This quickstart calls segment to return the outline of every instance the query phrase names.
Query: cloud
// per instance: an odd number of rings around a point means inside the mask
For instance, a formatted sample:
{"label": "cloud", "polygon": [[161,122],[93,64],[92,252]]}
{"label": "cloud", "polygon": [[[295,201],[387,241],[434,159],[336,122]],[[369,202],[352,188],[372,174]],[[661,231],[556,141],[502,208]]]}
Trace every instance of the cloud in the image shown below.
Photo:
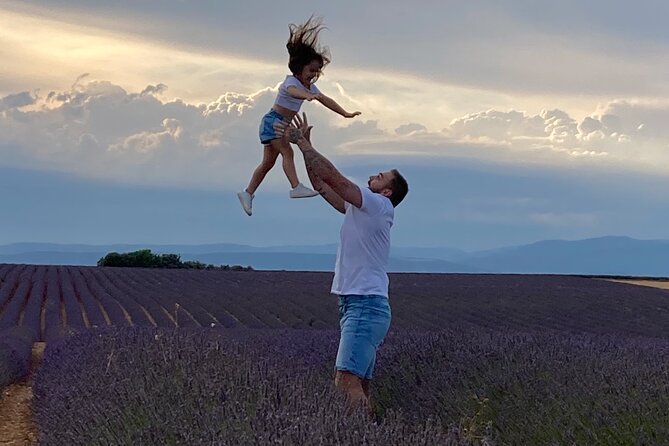
{"label": "cloud", "polygon": [[[335,97],[348,110],[361,110],[363,119],[377,121],[379,128],[389,132],[411,122],[435,131],[457,117],[486,110],[528,110],[535,113],[548,105],[580,118],[588,114],[601,102],[630,94],[658,96],[669,89],[664,79],[645,80],[641,74],[657,78],[664,70],[664,51],[654,50],[658,57],[620,59],[619,53],[587,48],[593,39],[576,39],[572,34],[556,39],[555,26],[540,30],[517,16],[528,8],[488,6],[449,5],[446,16],[408,8],[399,1],[394,4],[405,12],[400,18],[382,11],[383,19],[371,24],[380,37],[372,52],[355,36],[359,31],[356,21],[369,21],[363,16],[352,18],[337,7],[326,7],[329,26],[323,40],[337,49],[335,59],[319,82],[320,89]],[[74,2],[65,7],[49,7],[47,2],[4,2],[0,16],[0,41],[9,72],[0,79],[1,94],[34,88],[60,91],[81,73],[91,73],[96,79],[105,79],[126,90],[159,97],[165,101],[179,98],[188,103],[210,103],[216,92],[237,92],[247,96],[277,83],[286,73],[286,57],[284,45],[267,45],[267,41],[280,42],[287,36],[287,23],[295,20],[290,11],[254,20],[260,24],[251,31],[246,19],[253,5],[187,5],[180,0],[168,1],[160,10],[132,1],[104,7],[103,15],[97,2]],[[612,79],[629,84],[592,95],[589,87],[598,88]],[[410,41],[396,33],[391,23],[412,31]],[[605,48],[612,42],[593,42]],[[434,30],[439,30],[440,39],[435,39]],[[341,119],[332,115],[330,121]]]}
{"label": "cloud", "polygon": [[156,132],[142,132],[135,134],[129,136],[118,143],[111,144],[107,147],[109,151],[130,151],[140,153],[146,153],[162,149],[166,151],[168,147],[178,144],[179,140],[184,138],[184,130],[179,121],[175,119],[168,118],[164,119],[160,130]]}
{"label": "cloud", "polygon": [[[584,205],[569,197],[569,193],[560,194],[554,191],[547,193],[551,188],[537,188],[536,184],[542,182],[542,175],[533,171],[534,181],[538,182],[526,189],[523,185],[524,181],[519,179],[510,189],[503,177],[493,181],[489,180],[477,189],[464,192],[450,200],[446,210],[441,210],[441,219],[446,222],[458,221],[475,223],[509,225],[519,224],[560,228],[561,227],[584,228],[593,226],[597,221],[600,209],[589,208],[587,213],[578,209]],[[571,184],[570,189],[578,188],[577,184]]]}
{"label": "cloud", "polygon": [[664,123],[669,117],[669,102],[631,102],[623,100],[616,100],[608,103],[579,122],[564,111],[559,109],[545,110],[536,115],[513,110],[507,112],[492,110],[470,114],[453,120],[442,132],[449,137],[462,141],[494,143],[517,150],[539,150],[546,149],[562,153],[571,157],[600,157],[613,156],[619,161],[625,160],[652,163],[667,159],[667,153],[663,148],[669,141],[669,131]]}
{"label": "cloud", "polygon": [[[260,111],[269,108],[272,92],[268,89],[251,96],[228,93],[207,104],[192,105],[179,100],[162,102],[155,95],[166,88],[163,84],[150,85],[140,93],[127,92],[123,88],[106,81],[91,81],[82,83],[80,78],[69,90],[51,92],[38,100],[24,93],[3,98],[2,103],[5,109],[0,116],[0,144],[7,152],[13,146],[14,158],[2,157],[4,162],[70,172],[88,177],[123,180],[138,183],[153,183],[164,184],[174,181],[192,185],[221,184],[228,180],[241,182],[242,177],[249,175],[256,157],[248,157],[248,146],[258,147],[257,132]],[[31,104],[34,110],[24,111],[19,107]],[[264,107],[256,108],[261,103]]]}
{"label": "cloud", "polygon": [[[258,137],[258,128],[261,117],[272,106],[277,87],[265,87],[252,94],[227,92],[208,102],[193,105],[179,99],[165,100],[159,95],[168,88],[165,84],[149,85],[137,92],[128,91],[109,81],[88,79],[83,74],[66,90],[49,92],[42,97],[33,97],[26,93],[7,96],[2,102],[6,110],[0,113],[0,164],[4,166],[63,171],[85,177],[149,185],[170,185],[176,182],[182,186],[204,188],[238,188],[245,184],[262,156],[263,150]],[[376,121],[340,120],[350,125],[339,127],[328,124],[334,114],[320,105],[308,105],[309,119],[318,126],[314,137],[329,151],[348,140],[383,135]],[[279,182],[286,186],[279,163],[263,187]],[[305,178],[304,168],[298,157],[297,170]]]}
{"label": "cloud", "polygon": [[534,213],[529,215],[530,220],[542,224],[550,226],[581,227],[593,226],[598,223],[596,214],[588,213],[565,213],[544,212],[540,213]]}
{"label": "cloud", "polygon": [[635,101],[621,99],[612,101],[599,108],[593,116],[594,120],[598,121],[602,131],[606,134],[631,135],[649,138],[660,138],[665,139],[669,138],[669,104],[669,100]]}
{"label": "cloud", "polygon": [[590,166],[611,169],[629,169],[667,175],[666,165],[669,161],[669,127],[665,123],[669,121],[669,101],[633,101],[620,99],[607,102],[579,121],[561,109],[545,109],[536,114],[515,110],[504,111],[493,109],[471,113],[454,119],[439,132],[429,131],[423,125],[415,123],[400,125],[393,133],[387,132],[375,136],[365,135],[343,142],[339,151],[348,155],[392,153],[406,155],[475,159],[520,164],[541,164],[559,166]]}
{"label": "cloud", "polygon": [[[318,4],[319,11],[327,18],[328,30],[323,36],[324,43],[332,47],[335,66],[362,67],[379,72],[419,73],[422,77],[440,82],[489,90],[550,94],[565,93],[574,97],[584,95],[666,97],[669,87],[664,75],[669,67],[665,56],[669,42],[663,20],[669,7],[658,1],[638,3],[595,0],[586,3],[569,0],[555,4],[547,2],[529,5],[524,2],[498,2],[488,0],[456,4],[431,2],[428,8],[416,8],[403,0],[361,3],[349,0],[331,4]],[[150,2],[102,2],[77,0],[68,2],[32,1],[4,1],[8,14],[48,18],[52,20],[149,40],[191,51],[240,54],[240,41],[248,58],[284,64],[285,56],[282,46],[266,42],[285,42],[288,23],[298,21],[294,11],[313,9],[313,3],[305,1],[293,2],[294,8],[284,10],[273,8],[272,2],[199,2],[193,5],[181,0],[164,0],[158,9]],[[258,15],[257,10],[272,9],[272,14]]]}
{"label": "cloud", "polygon": [[27,92],[20,92],[22,93],[12,94],[4,97],[0,99],[0,112],[7,110],[14,109],[33,104],[36,99],[31,93]]}
{"label": "cloud", "polygon": [[220,96],[217,100],[213,101],[207,105],[204,111],[204,115],[213,115],[221,113],[228,114],[235,113],[240,116],[253,107],[257,98],[261,98],[262,96],[271,94],[276,91],[268,87],[258,92],[251,95],[247,95],[238,93],[228,92]]}
{"label": "cloud", "polygon": [[166,91],[168,87],[164,84],[160,83],[156,85],[150,85],[145,88],[140,94],[141,95],[159,95]]}
{"label": "cloud", "polygon": [[[494,110],[485,111],[469,114],[453,120],[444,132],[456,138],[469,138],[474,139],[483,137],[491,140],[502,141],[506,141],[514,136],[521,135],[527,137],[537,137],[546,136],[546,119],[540,116],[527,116],[524,112],[514,111],[505,112]],[[549,119],[553,119],[552,115]]]}
{"label": "cloud", "polygon": [[[176,181],[185,187],[235,188],[244,183],[261,158],[262,149],[257,136],[259,120],[273,103],[277,87],[265,87],[252,94],[226,92],[210,102],[194,104],[177,99],[164,101],[160,96],[168,87],[164,84],[149,85],[137,92],[130,92],[108,81],[90,80],[81,75],[68,90],[50,92],[43,97],[23,92],[0,99],[0,146],[5,155],[1,159],[4,165],[58,170],[83,176],[144,184],[166,185]],[[390,130],[383,129],[378,120],[344,120],[318,104],[304,104],[311,123],[315,124],[313,137],[316,147],[337,162],[367,155],[404,158],[416,162],[434,157],[523,165],[618,167],[662,170],[669,158],[667,147],[669,132],[663,124],[669,117],[669,102],[636,102],[617,100],[603,105],[590,115],[578,121],[561,109],[546,109],[535,115],[516,110],[503,111],[492,109],[467,114],[453,120],[440,131],[430,131],[420,122],[408,122]],[[285,182],[278,168],[267,182]],[[297,162],[298,169],[304,177],[302,164]]]}
{"label": "cloud", "polygon": [[[115,19],[110,12],[99,14],[94,3],[82,5],[93,9],[87,11],[62,5],[53,7],[25,2],[3,2],[0,6],[0,44],[6,70],[0,78],[0,92],[5,93],[31,89],[34,84],[45,90],[61,90],[71,85],[73,79],[77,78],[74,84],[84,82],[90,72],[96,79],[105,79],[130,91],[137,91],[147,95],[166,94],[165,85],[171,85],[170,94],[188,101],[198,102],[211,100],[212,87],[251,93],[276,80],[285,72],[284,64],[271,63],[237,51],[224,53],[217,51],[210,45],[195,47],[188,43],[186,28],[183,18],[169,24],[169,28],[176,29],[185,34],[179,38],[167,32],[162,38],[151,38],[151,31],[158,30],[157,22],[161,11],[153,10],[151,16],[137,23],[138,15],[129,16],[127,11]],[[216,40],[208,29],[209,43]],[[119,28],[114,26],[120,19],[125,24]],[[201,25],[193,25],[201,31],[209,28]],[[131,10],[135,4],[126,4]]]}
{"label": "cloud", "polygon": [[407,135],[416,132],[424,132],[428,130],[424,125],[416,123],[410,123],[408,124],[404,124],[395,129],[395,133],[399,135]]}
{"label": "cloud", "polygon": [[463,222],[504,225],[531,224],[537,224],[543,226],[559,228],[592,228],[597,224],[598,220],[597,215],[593,213],[576,213],[536,212],[519,212],[512,209],[489,209],[485,208],[475,209],[468,209],[456,209],[447,214],[443,215],[442,220],[448,222]]}

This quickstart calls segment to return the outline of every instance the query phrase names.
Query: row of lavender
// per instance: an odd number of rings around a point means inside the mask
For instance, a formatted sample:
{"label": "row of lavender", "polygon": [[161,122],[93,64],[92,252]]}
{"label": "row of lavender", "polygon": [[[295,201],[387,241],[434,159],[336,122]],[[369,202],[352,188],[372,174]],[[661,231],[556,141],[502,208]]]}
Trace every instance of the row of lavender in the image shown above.
{"label": "row of lavender", "polygon": [[[0,328],[21,325],[36,330],[41,340],[54,339],[65,331],[112,325],[167,327],[186,327],[265,328],[337,328],[336,300],[328,294],[332,274],[325,273],[204,271],[16,265],[0,265]],[[393,274],[390,289],[394,326],[430,330],[439,329],[452,323],[464,321],[487,327],[502,327],[528,330],[555,329],[669,338],[669,302],[667,291],[570,276]]]}
{"label": "row of lavender", "polygon": [[[193,275],[183,271],[162,271],[141,269],[19,265],[0,265],[0,328],[26,325],[39,333],[40,339],[49,342],[69,330],[79,331],[87,328],[114,325],[166,327],[208,327],[212,325],[229,328],[239,327],[258,328],[319,328],[336,326],[335,311],[326,311],[334,308],[326,290],[305,301],[306,294],[297,292],[288,293],[286,289],[277,294],[273,280],[247,280],[250,273],[242,273],[244,277],[235,276],[233,272],[199,272]],[[246,285],[258,286],[264,292],[256,293]]]}
{"label": "row of lavender", "polygon": [[[63,343],[49,345],[34,387],[34,407],[42,445],[127,444],[256,445],[289,444],[349,445],[366,444],[669,444],[669,378],[665,370],[669,357],[669,341],[599,335],[571,335],[558,332],[519,333],[507,330],[491,330],[462,323],[439,332],[392,331],[379,353],[374,389],[375,421],[342,417],[342,403],[330,381],[338,334],[336,330],[311,330],[307,336],[302,330],[171,330],[144,328],[107,329],[85,333]],[[75,392],[70,383],[78,382]]]}
{"label": "row of lavender", "polygon": [[[328,295],[331,274],[315,273],[198,271],[19,265],[0,265],[0,330],[19,326],[31,330],[38,340],[52,342],[65,334],[103,326],[193,327],[258,328],[333,328],[337,326],[336,301]],[[391,298],[393,310],[393,327],[432,330],[467,321],[484,327],[497,327],[529,331],[551,329],[669,338],[669,302],[666,291],[576,277],[555,276],[398,274],[391,277]],[[21,363],[6,363],[10,355],[4,355],[0,368],[22,371]]]}
{"label": "row of lavender", "polygon": [[5,387],[22,378],[28,374],[31,365],[32,349],[33,345],[37,338],[36,333],[32,330],[25,327],[13,327],[4,330],[0,330],[0,396]]}
{"label": "row of lavender", "polygon": [[[33,344],[40,338],[41,330],[41,316],[44,311],[45,318],[47,307],[43,305],[47,299],[46,281],[45,277],[46,269],[26,266],[6,265],[0,265],[0,393],[7,386],[25,377],[29,371]],[[48,292],[54,303],[59,301],[52,283]],[[54,309],[60,305],[49,304],[49,320],[54,320]]]}

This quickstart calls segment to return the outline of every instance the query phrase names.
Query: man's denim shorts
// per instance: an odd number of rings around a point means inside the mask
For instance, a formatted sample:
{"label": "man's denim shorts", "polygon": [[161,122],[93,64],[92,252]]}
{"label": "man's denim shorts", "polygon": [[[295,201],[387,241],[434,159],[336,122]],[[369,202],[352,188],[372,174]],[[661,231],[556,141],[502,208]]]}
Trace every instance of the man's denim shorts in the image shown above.
{"label": "man's denim shorts", "polygon": [[262,119],[260,124],[259,131],[260,140],[262,144],[269,144],[273,140],[279,138],[276,134],[273,125],[278,121],[285,121],[285,117],[273,109],[271,109],[268,113],[264,115]]}
{"label": "man's denim shorts", "polygon": [[339,300],[339,308],[341,333],[335,368],[339,371],[347,371],[363,379],[372,379],[377,351],[389,329],[391,318],[391,310],[387,297],[378,295],[340,295]]}

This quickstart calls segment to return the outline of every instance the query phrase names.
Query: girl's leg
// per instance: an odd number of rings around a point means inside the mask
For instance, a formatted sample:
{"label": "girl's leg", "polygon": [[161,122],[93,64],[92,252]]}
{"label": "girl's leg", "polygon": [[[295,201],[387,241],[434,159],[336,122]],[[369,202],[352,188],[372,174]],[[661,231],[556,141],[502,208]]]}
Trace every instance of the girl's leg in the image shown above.
{"label": "girl's leg", "polygon": [[281,139],[276,139],[271,141],[272,146],[281,153],[283,159],[282,164],[284,172],[292,188],[298,187],[299,182],[294,162],[294,152],[288,141]]}
{"label": "girl's leg", "polygon": [[269,171],[273,167],[280,152],[274,143],[278,140],[274,140],[269,144],[265,144],[263,158],[261,162],[253,173],[252,177],[246,190],[249,194],[253,195]]}

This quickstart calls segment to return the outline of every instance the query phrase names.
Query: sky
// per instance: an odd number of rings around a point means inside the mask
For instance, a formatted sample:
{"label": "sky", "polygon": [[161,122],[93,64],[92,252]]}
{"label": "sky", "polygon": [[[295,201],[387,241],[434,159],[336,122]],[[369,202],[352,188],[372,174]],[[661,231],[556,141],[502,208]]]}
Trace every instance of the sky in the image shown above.
{"label": "sky", "polygon": [[[410,193],[397,209],[392,242],[398,246],[438,246],[482,250],[549,239],[577,239],[620,234],[642,239],[669,239],[669,70],[669,30],[665,25],[669,4],[659,1],[537,1],[403,2],[394,0],[358,2],[295,1],[281,6],[274,2],[158,1],[6,1],[0,7],[0,244],[19,242],[96,243],[243,243],[257,246],[336,243],[341,217],[320,198],[289,200],[289,185],[278,163],[256,194],[253,217],[244,215],[235,193],[244,188],[263,151],[258,138],[258,123],[274,102],[278,85],[288,73],[285,45],[289,23],[300,23],[313,14],[323,16],[326,26],[320,41],[330,49],[332,62],[316,85],[349,111],[363,112],[348,120],[313,102],[302,105],[313,125],[313,144],[351,179],[363,185],[369,175],[397,167],[409,181]],[[308,183],[300,154],[295,154],[299,176]]]}

